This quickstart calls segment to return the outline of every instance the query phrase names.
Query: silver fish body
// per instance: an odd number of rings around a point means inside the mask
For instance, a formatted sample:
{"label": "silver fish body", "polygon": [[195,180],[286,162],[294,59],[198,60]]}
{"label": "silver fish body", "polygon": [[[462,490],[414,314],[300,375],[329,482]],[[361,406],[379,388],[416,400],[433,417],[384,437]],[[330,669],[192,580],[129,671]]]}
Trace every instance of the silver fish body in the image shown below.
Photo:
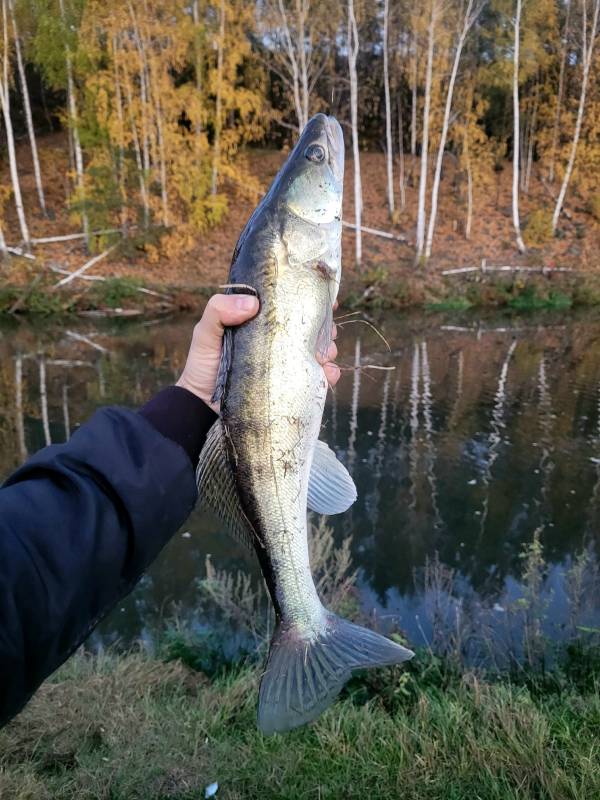
{"label": "silver fish body", "polygon": [[357,497],[351,477],[325,444],[318,441],[327,388],[324,372],[315,355],[326,352],[331,340],[332,310],[341,278],[341,211],[344,157],[342,129],[334,118],[319,114],[309,121],[293,151],[245,228],[236,247],[229,276],[229,284],[252,286],[260,300],[260,311],[255,318],[227,332],[216,395],[221,401],[221,418],[203,453],[199,470],[200,494],[212,476],[206,464],[218,464],[210,449],[218,450],[229,474],[227,489],[213,490],[215,508],[221,500],[228,509],[221,515],[248,540],[256,551],[275,608],[277,625],[260,691],[259,725],[264,732],[284,731],[311,720],[330,704],[355,667],[402,662],[413,654],[389,640],[335,616],[321,605],[311,574],[307,536],[307,505],[325,514],[345,510]]}

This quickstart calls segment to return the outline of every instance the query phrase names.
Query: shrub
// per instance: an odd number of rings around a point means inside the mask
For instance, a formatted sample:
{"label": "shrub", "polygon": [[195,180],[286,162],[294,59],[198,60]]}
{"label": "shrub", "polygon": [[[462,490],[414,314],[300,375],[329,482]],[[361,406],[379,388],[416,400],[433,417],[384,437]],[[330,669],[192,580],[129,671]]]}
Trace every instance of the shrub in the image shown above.
{"label": "shrub", "polygon": [[548,243],[553,238],[552,227],[552,215],[549,209],[544,208],[533,211],[529,216],[524,231],[524,236],[527,244],[531,246],[542,245]]}

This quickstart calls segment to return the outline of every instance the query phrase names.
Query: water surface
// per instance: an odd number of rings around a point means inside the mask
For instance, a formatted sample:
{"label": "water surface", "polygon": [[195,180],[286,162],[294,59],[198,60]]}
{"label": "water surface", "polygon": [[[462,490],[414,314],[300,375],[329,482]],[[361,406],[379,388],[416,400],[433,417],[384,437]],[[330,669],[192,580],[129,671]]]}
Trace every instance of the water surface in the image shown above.
{"label": "water surface", "polygon": [[[360,601],[365,612],[377,611],[383,626],[395,619],[415,643],[431,638],[431,574],[424,592],[423,565],[435,558],[453,570],[450,584],[438,575],[437,598],[445,598],[444,614],[455,614],[462,603],[484,603],[498,624],[522,594],[523,549],[537,532],[549,565],[544,583],[545,634],[559,639],[574,622],[564,582],[576,554],[586,549],[590,571],[597,562],[600,534],[600,321],[597,312],[564,316],[503,316],[443,318],[437,316],[390,314],[375,321],[391,347],[391,353],[367,325],[351,323],[340,329],[340,362],[346,369],[335,392],[329,395],[322,435],[355,477],[359,500],[348,513],[330,519],[338,541],[351,535],[354,565],[359,568]],[[179,318],[138,322],[86,321],[68,326],[54,324],[4,323],[0,326],[0,475],[5,475],[43,444],[61,442],[100,405],[117,403],[134,408],[179,376],[194,320]],[[94,637],[96,644],[150,637],[158,622],[174,612],[192,615],[197,604],[197,578],[204,576],[207,553],[216,567],[258,571],[254,558],[221,532],[218,522],[195,511],[133,592],[103,623]],[[583,590],[576,624],[597,624],[600,617],[600,597]]]}

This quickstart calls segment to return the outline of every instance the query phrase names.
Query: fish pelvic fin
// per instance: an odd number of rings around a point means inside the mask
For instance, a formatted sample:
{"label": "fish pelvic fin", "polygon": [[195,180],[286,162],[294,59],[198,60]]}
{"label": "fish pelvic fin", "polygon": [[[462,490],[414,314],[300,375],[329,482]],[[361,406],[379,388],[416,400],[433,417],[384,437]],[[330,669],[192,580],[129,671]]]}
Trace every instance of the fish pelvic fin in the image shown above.
{"label": "fish pelvic fin", "polygon": [[413,657],[414,653],[381,635],[339,617],[326,611],[325,623],[307,638],[292,627],[287,629],[278,624],[272,640],[266,668],[260,686],[258,716],[258,727],[265,734],[282,733],[314,720],[332,703],[355,669],[399,664]]}

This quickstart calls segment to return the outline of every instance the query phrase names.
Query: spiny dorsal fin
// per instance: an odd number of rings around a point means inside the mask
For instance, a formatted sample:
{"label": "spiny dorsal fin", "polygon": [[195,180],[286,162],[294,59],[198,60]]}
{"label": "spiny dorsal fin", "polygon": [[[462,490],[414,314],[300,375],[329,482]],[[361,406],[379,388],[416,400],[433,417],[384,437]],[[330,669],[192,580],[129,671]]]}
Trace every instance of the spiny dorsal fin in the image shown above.
{"label": "spiny dorsal fin", "polygon": [[308,487],[308,507],[317,513],[328,515],[340,513],[347,510],[355,501],[357,497],[356,485],[346,469],[326,443],[318,440],[315,445]]}
{"label": "spiny dorsal fin", "polygon": [[222,419],[218,419],[210,429],[204,446],[201,452],[196,474],[199,496],[199,506],[212,510],[225,524],[229,533],[252,551],[255,533],[252,526],[245,515],[241,505],[233,473],[227,457]]}

